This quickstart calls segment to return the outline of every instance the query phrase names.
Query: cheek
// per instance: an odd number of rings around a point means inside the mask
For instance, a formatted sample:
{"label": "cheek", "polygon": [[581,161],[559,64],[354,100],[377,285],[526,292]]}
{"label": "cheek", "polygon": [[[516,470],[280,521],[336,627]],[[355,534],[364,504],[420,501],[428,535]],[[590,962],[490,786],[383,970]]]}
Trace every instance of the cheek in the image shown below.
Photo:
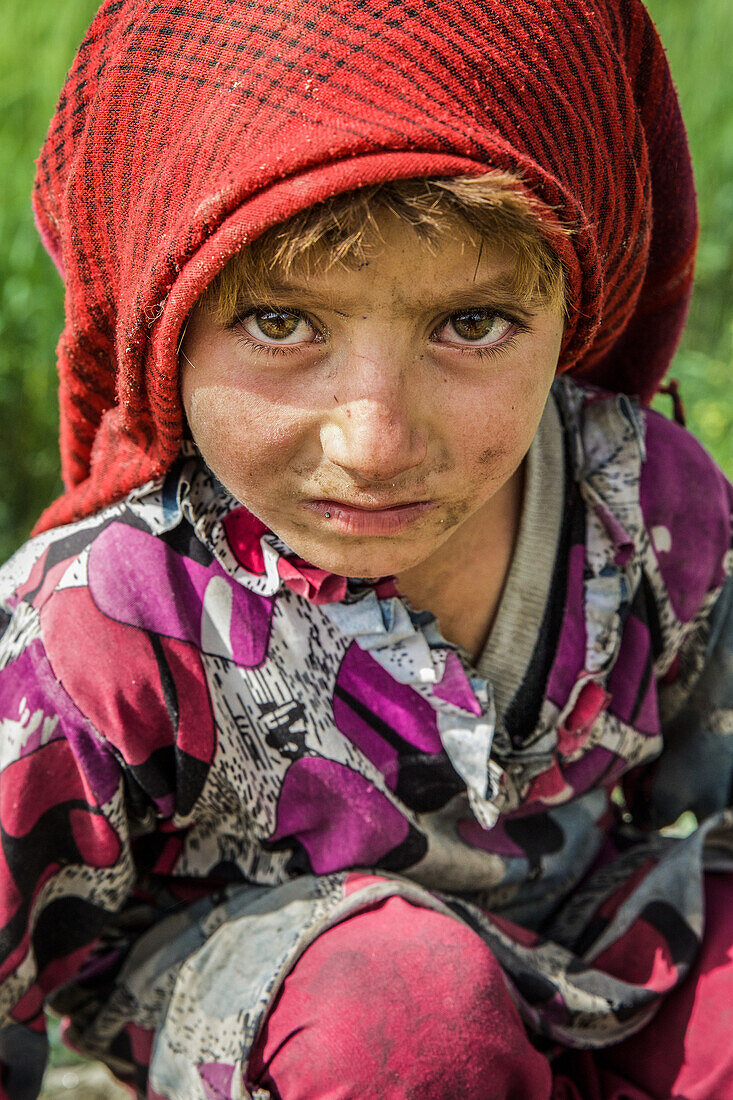
{"label": "cheek", "polygon": [[210,385],[184,390],[184,403],[192,435],[208,464],[228,487],[235,491],[238,484],[263,471],[282,470],[302,445],[308,430],[307,419],[303,413],[289,407],[276,404],[256,394],[221,385]]}
{"label": "cheek", "polygon": [[465,424],[465,432],[462,445],[471,456],[471,460],[480,466],[496,461],[520,448],[526,439],[528,445],[541,414],[541,407],[537,410],[513,392],[507,394],[493,393],[490,401],[477,402],[469,422]]}
{"label": "cheek", "polygon": [[462,446],[465,466],[472,471],[471,478],[496,487],[512,474],[526,453],[535,435],[545,404],[551,380],[539,386],[536,376],[521,374],[511,379],[507,386],[498,386],[489,393],[477,396],[473,413],[466,423]]}

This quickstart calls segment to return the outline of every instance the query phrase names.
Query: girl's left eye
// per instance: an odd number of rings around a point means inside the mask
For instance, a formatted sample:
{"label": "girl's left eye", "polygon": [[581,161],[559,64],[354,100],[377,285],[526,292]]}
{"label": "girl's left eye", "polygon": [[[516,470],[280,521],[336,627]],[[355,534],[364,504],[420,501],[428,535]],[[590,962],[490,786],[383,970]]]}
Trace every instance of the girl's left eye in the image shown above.
{"label": "girl's left eye", "polygon": [[500,343],[517,329],[517,323],[505,316],[487,308],[475,308],[454,313],[436,329],[434,335],[440,342],[462,346],[484,347]]}
{"label": "girl's left eye", "polygon": [[312,325],[299,313],[289,310],[265,307],[253,310],[240,320],[240,329],[254,341],[263,345],[273,347],[315,342],[318,335]]}

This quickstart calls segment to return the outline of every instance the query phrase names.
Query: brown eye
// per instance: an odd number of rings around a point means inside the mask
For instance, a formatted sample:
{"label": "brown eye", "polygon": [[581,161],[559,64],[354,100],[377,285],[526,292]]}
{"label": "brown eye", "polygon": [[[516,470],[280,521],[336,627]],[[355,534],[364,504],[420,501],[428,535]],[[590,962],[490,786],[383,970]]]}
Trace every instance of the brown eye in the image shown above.
{"label": "brown eye", "polygon": [[295,334],[302,319],[298,314],[285,311],[279,311],[271,310],[257,310],[250,316],[262,335],[269,339],[278,341],[287,339]]}
{"label": "brown eye", "polygon": [[318,339],[318,333],[303,315],[295,311],[266,307],[250,311],[240,322],[241,327],[250,338],[260,344],[276,346],[312,343]]}
{"label": "brown eye", "polygon": [[442,331],[442,339],[451,342],[463,342],[482,345],[490,344],[501,340],[510,330],[513,324],[509,319],[488,309],[473,309],[459,312],[452,315],[444,325]]}

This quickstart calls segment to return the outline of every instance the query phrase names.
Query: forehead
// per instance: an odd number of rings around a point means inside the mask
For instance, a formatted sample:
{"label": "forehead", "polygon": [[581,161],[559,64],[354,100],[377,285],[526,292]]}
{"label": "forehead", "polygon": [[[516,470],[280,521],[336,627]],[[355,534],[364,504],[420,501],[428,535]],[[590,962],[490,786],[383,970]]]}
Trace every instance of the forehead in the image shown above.
{"label": "forehead", "polygon": [[417,308],[431,299],[490,293],[507,298],[514,295],[516,259],[508,249],[478,235],[461,217],[447,217],[444,228],[427,233],[412,226],[388,211],[376,211],[371,224],[366,227],[362,244],[363,256],[342,262],[323,244],[310,248],[290,265],[272,264],[264,275],[265,290],[274,294],[303,293],[312,298],[332,302],[368,292],[370,297]]}

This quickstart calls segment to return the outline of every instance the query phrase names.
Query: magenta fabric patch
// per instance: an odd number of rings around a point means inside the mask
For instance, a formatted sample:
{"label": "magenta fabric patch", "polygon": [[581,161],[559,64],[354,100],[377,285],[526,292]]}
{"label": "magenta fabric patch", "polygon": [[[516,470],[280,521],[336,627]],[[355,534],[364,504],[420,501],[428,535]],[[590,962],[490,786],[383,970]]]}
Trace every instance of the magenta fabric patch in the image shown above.
{"label": "magenta fabric patch", "polygon": [[[233,661],[245,667],[258,667],[266,655],[274,599],[254,593],[229,577],[217,563],[205,566],[174,551],[159,539],[127,525],[112,524],[93,542],[89,562],[89,587],[95,603],[104,614],[117,621],[191,643],[202,649],[202,623],[207,592],[212,581],[220,578],[229,591],[230,608],[228,641]],[[165,583],[141,584],[143,577],[166,578]],[[170,591],[176,591],[177,600],[170,600]]]}
{"label": "magenta fabric patch", "polygon": [[[563,765],[563,774],[567,782],[577,794],[583,793],[595,784],[603,780],[608,780],[612,773],[612,769],[618,758],[614,753],[602,746],[596,745],[579,760]],[[619,772],[623,769],[623,763],[619,763]]]}
{"label": "magenta fabric patch", "polygon": [[338,674],[333,701],[334,720],[338,729],[374,763],[384,775],[391,789],[396,788],[400,753],[414,753],[415,748],[433,755],[442,752],[435,711],[425,699],[408,685],[398,683],[366,652],[353,642],[345,654]]}
{"label": "magenta fabric patch", "polygon": [[35,640],[12,662],[0,672],[0,719],[7,718],[14,722],[22,722],[27,726],[28,732],[20,757],[36,752],[44,743],[63,738],[70,743],[100,804],[104,804],[112,797],[120,782],[120,769],[109,748],[95,732],[90,723],[74,704],[55,674],[40,640]]}
{"label": "magenta fabric patch", "polygon": [[471,817],[458,822],[457,833],[465,843],[472,847],[505,857],[514,858],[522,858],[527,855],[522,848],[508,836],[504,827],[504,820],[500,819],[491,830],[484,829],[475,818]]}
{"label": "magenta fabric patch", "polygon": [[583,582],[586,550],[584,545],[576,545],[570,548],[566,603],[556,656],[548,678],[547,689],[547,696],[559,709],[563,707],[568,698],[570,691],[585,663],[586,636],[584,590]]}
{"label": "magenta fabric patch", "polygon": [[437,697],[477,716],[481,716],[481,707],[472,689],[465,671],[457,655],[453,652],[449,652],[446,658],[444,673],[439,683],[434,686],[433,693]]}
{"label": "magenta fabric patch", "polygon": [[629,615],[625,625],[623,639],[617,660],[609,679],[608,685],[612,700],[609,709],[623,721],[631,723],[640,732],[652,735],[658,734],[660,729],[655,681],[651,664],[652,659],[650,638],[647,626],[634,615]]}
{"label": "magenta fabric patch", "polygon": [[232,1083],[235,1070],[235,1066],[212,1063],[201,1064],[196,1067],[208,1100],[231,1100],[232,1094]]}
{"label": "magenta fabric patch", "polygon": [[[649,410],[646,414],[647,459],[642,468],[640,497],[643,514],[674,611],[684,623],[694,617],[707,591],[719,586],[724,578],[723,557],[730,544],[730,515],[733,491],[722,473],[715,467],[702,447],[688,431]],[[682,491],[684,486],[695,486],[694,492]]]}
{"label": "magenta fabric patch", "polygon": [[239,563],[253,575],[263,575],[265,570],[261,537],[269,531],[265,524],[242,506],[229,513],[223,520],[223,526],[232,552]]}
{"label": "magenta fabric patch", "polygon": [[349,866],[374,866],[407,838],[409,827],[406,818],[369,780],[342,764],[322,758],[306,757],[292,764],[284,778],[278,805],[277,826],[269,840],[276,841],[291,837],[303,844],[315,873],[323,874]]}
{"label": "magenta fabric patch", "polygon": [[[316,567],[293,553],[278,556],[277,567],[278,574],[288,588],[316,604],[334,602],[343,599],[346,592],[347,582],[346,578]],[[248,571],[255,575],[263,575],[265,571],[264,552],[261,539],[270,532],[265,524],[242,506],[225,517],[223,524],[231,550],[239,563]]]}

